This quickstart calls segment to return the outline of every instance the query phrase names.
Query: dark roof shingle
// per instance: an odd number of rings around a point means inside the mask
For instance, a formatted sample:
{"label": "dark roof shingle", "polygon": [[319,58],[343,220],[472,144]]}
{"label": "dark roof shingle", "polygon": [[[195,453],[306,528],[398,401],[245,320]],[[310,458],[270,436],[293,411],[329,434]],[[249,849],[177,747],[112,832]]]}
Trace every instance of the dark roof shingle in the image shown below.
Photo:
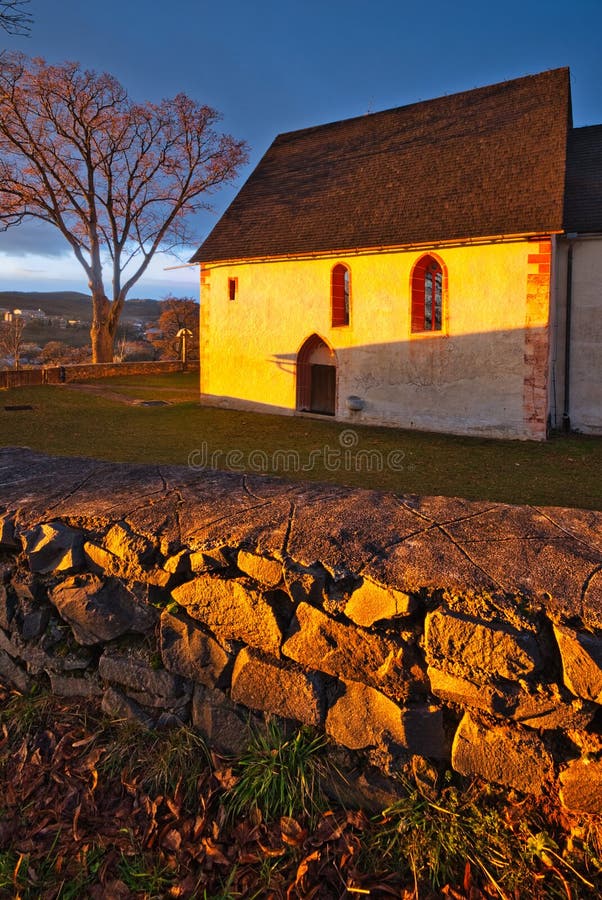
{"label": "dark roof shingle", "polygon": [[507,234],[542,233],[562,230],[567,129],[570,124],[570,89],[568,69],[564,68],[378,113],[279,135],[193,258],[198,263],[423,243]]}
{"label": "dark roof shingle", "polygon": [[567,232],[602,232],[602,125],[574,128],[569,134],[567,157],[565,224]]}

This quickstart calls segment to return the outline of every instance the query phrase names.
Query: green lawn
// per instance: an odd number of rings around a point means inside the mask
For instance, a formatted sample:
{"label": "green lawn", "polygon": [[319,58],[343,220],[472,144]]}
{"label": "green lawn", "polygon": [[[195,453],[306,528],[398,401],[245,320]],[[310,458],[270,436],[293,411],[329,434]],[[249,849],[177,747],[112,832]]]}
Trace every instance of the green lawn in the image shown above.
{"label": "green lawn", "polygon": [[[488,440],[382,428],[349,426],[326,419],[275,416],[201,407],[197,400],[197,374],[184,374],[105,379],[73,388],[66,386],[44,386],[0,391],[0,446],[20,445],[55,455],[81,455],[120,461],[206,465],[237,471],[269,473],[296,480],[326,481],[403,493],[434,494],[500,501],[602,509],[602,439],[575,435],[555,437],[546,443]],[[142,406],[128,401],[168,401],[168,406]],[[31,405],[32,410],[6,410],[10,406]]]}

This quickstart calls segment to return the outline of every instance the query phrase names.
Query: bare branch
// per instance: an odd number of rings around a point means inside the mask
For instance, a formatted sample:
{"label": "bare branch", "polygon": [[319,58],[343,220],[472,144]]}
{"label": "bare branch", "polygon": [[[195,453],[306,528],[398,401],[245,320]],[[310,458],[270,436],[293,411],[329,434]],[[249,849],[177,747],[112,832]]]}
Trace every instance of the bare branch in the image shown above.
{"label": "bare branch", "polygon": [[[66,237],[86,274],[93,299],[92,345],[95,361],[111,358],[118,321],[127,293],[145,272],[155,252],[175,245],[186,237],[186,216],[207,206],[207,196],[222,184],[233,180],[247,157],[246,144],[218,131],[219,113],[181,94],[159,103],[134,103],[113,76],[84,70],[76,63],[53,65],[15,53],[0,55],[0,229],[32,216],[53,224]],[[103,282],[103,259],[110,261],[112,290],[109,294]]]}
{"label": "bare branch", "polygon": [[22,8],[29,4],[30,0],[0,0],[0,27],[6,32],[10,34],[25,36],[30,35],[32,20],[31,12]]}

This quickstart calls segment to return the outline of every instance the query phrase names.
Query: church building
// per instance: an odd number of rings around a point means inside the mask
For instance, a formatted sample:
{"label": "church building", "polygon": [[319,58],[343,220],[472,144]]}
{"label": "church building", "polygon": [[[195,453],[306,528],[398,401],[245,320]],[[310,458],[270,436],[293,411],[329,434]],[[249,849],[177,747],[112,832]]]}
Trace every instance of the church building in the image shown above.
{"label": "church building", "polygon": [[346,424],[376,424],[468,435],[543,440],[553,427],[602,434],[602,126],[572,128],[569,69],[560,69],[381,112],[279,135],[192,259],[201,265],[201,398],[207,404],[277,413],[330,416]]}

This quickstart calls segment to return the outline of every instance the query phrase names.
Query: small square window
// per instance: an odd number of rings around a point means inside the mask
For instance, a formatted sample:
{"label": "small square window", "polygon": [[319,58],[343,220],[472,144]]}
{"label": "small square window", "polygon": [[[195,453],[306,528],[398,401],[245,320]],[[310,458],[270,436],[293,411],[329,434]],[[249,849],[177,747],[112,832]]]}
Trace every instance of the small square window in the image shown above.
{"label": "small square window", "polygon": [[237,296],[238,282],[238,278],[228,278],[228,295],[230,301],[234,301]]}

